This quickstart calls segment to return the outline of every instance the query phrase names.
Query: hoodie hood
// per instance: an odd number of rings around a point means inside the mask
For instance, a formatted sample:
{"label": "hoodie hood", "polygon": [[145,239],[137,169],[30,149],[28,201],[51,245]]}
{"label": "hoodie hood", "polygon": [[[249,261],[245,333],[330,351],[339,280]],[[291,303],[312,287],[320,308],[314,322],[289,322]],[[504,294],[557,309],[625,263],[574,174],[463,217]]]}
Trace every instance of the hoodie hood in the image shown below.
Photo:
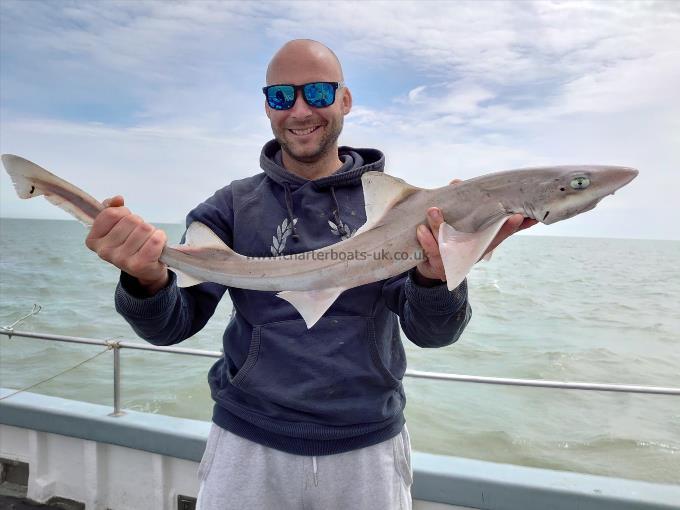
{"label": "hoodie hood", "polygon": [[361,185],[361,176],[367,171],[383,171],[385,159],[383,153],[374,149],[356,149],[348,147],[339,147],[338,152],[342,165],[336,172],[329,176],[319,179],[311,180],[295,175],[284,168],[282,160],[282,150],[280,145],[276,140],[272,140],[263,147],[260,159],[260,165],[266,176],[284,188],[284,196],[288,219],[292,232],[292,237],[295,241],[299,241],[299,236],[294,212],[295,208],[293,192],[309,183],[316,192],[328,193],[332,199],[330,214],[332,221],[339,233],[343,238],[351,236],[351,232],[342,220],[336,190],[338,188]]}
{"label": "hoodie hood", "polygon": [[343,146],[338,149],[339,157],[343,164],[334,174],[315,180],[306,179],[290,172],[283,167],[282,158],[282,150],[279,143],[275,140],[271,140],[263,147],[260,158],[260,165],[265,174],[274,181],[283,186],[290,185],[292,189],[310,182],[314,188],[320,190],[332,187],[341,187],[360,184],[362,175],[369,171],[384,171],[385,158],[382,152],[376,149],[360,148],[354,148]]}

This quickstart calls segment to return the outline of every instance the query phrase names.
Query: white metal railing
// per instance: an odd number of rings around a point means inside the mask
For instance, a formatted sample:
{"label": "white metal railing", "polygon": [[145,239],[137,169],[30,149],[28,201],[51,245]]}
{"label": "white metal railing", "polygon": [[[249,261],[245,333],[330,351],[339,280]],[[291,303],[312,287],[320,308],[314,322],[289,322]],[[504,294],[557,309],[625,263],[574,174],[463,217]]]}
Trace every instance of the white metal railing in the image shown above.
{"label": "white metal railing", "polygon": [[[416,378],[488,384],[562,389],[569,390],[586,390],[680,396],[680,388],[651,386],[608,384],[541,380],[502,378],[407,370],[405,376]],[[88,338],[21,331],[16,331],[10,326],[0,328],[0,334],[10,337],[20,337],[62,342],[105,346],[114,352],[114,411],[110,416],[119,416],[125,413],[120,408],[120,349],[133,349],[214,358],[222,357],[223,352],[174,347],[156,346],[137,342],[102,340]],[[12,394],[1,397],[6,398]]]}

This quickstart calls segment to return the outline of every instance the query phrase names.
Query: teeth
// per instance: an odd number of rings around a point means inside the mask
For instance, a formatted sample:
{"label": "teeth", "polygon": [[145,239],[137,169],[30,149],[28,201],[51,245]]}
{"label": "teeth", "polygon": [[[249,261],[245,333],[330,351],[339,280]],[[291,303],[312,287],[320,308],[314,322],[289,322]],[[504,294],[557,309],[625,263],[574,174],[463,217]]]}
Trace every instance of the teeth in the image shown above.
{"label": "teeth", "polygon": [[299,135],[306,135],[310,133],[316,129],[316,127],[311,127],[309,128],[300,130],[292,129],[291,130],[294,134]]}

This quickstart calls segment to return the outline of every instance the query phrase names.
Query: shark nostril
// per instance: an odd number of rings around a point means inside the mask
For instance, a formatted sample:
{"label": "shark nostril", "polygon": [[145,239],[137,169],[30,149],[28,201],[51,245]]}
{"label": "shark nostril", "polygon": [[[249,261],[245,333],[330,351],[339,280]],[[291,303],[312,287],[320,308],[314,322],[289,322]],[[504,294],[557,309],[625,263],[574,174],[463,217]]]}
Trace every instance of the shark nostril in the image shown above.
{"label": "shark nostril", "polygon": [[548,216],[550,212],[551,211],[547,211],[544,216],[542,220],[542,221],[546,221],[545,220]]}

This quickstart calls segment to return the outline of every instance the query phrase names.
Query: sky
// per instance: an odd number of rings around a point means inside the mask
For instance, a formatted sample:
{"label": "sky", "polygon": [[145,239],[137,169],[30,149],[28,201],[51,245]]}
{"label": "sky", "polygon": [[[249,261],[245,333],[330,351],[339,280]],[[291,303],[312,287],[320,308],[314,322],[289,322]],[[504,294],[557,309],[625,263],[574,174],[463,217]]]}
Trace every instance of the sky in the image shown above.
{"label": "sky", "polygon": [[[342,145],[380,148],[386,155],[386,171],[419,187],[440,187],[455,178],[464,179],[501,170],[547,165],[608,164],[639,168],[638,178],[592,211],[558,224],[534,226],[527,234],[680,240],[680,2],[597,1],[443,2],[359,2],[65,1],[1,0],[0,5],[0,151],[28,158],[101,199],[122,193],[128,206],[150,222],[182,223],[188,211],[230,181],[258,173],[260,147],[272,137],[261,90],[268,60],[284,42],[298,37],[322,41],[339,55],[354,102],[340,139]],[[65,219],[70,216],[43,200],[19,201],[4,171],[0,173],[0,216]]]}

